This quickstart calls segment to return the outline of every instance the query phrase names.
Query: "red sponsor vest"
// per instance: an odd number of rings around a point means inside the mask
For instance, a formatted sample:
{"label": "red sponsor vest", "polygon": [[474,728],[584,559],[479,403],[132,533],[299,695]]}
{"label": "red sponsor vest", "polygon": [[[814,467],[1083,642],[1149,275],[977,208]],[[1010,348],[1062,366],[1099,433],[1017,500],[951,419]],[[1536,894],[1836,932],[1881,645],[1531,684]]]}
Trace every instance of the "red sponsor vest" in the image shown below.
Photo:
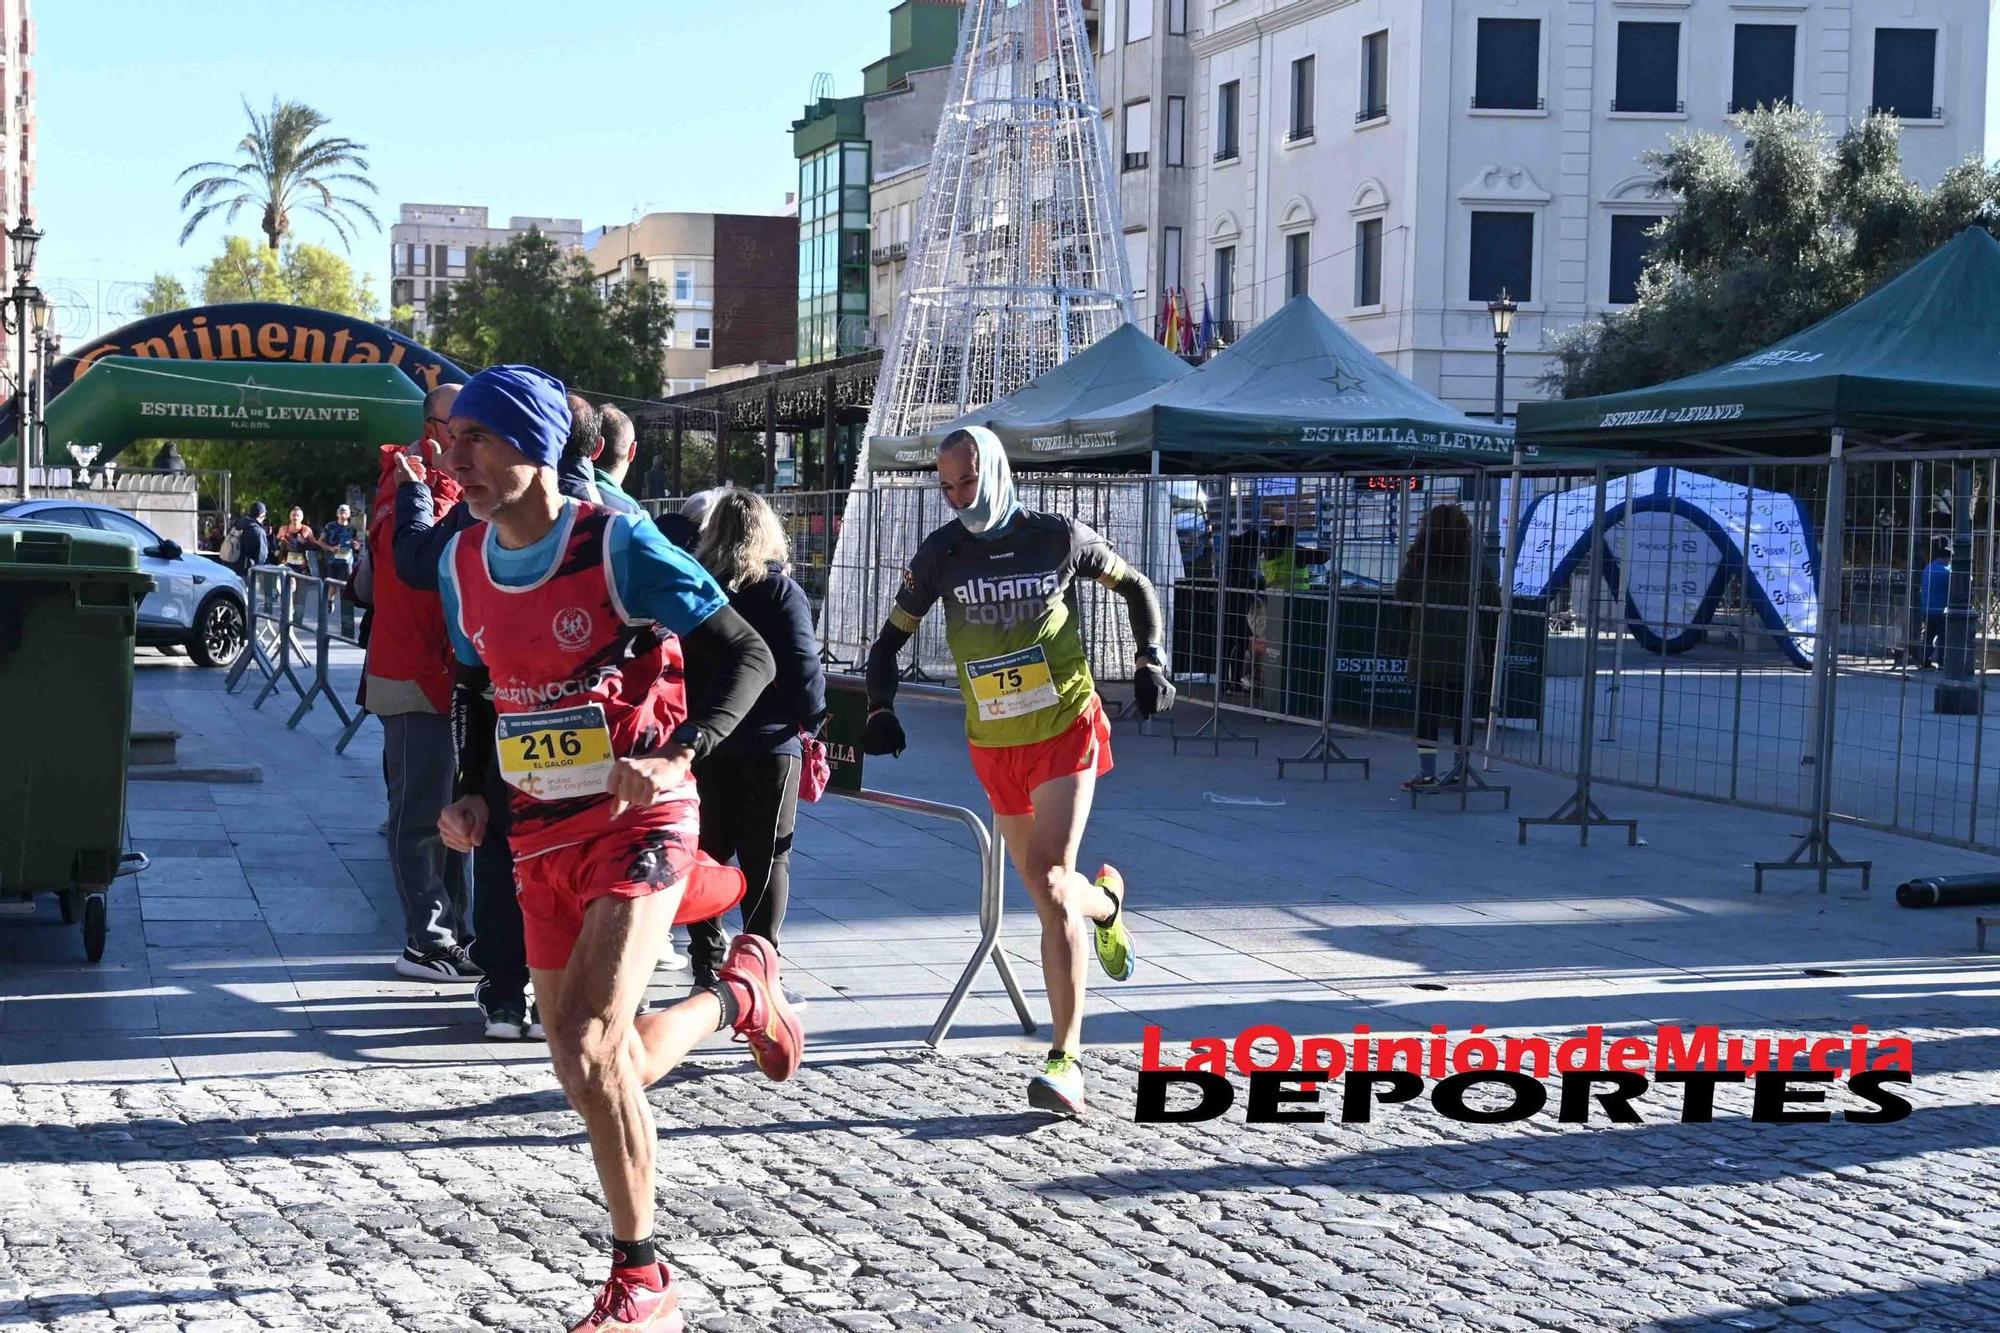
{"label": "red sponsor vest", "polygon": [[[592,703],[602,707],[614,757],[643,757],[659,751],[687,716],[683,659],[679,639],[650,621],[631,618],[619,602],[609,562],[608,526],[616,516],[600,506],[575,501],[557,522],[561,553],[548,577],[529,587],[508,587],[493,581],[485,556],[489,523],[474,524],[453,537],[448,554],[458,594],[459,627],[490,672],[497,713],[507,715],[567,709]],[[542,802],[510,787],[510,844],[517,857],[588,839],[611,826],[608,795]],[[668,801],[695,801],[692,777]],[[643,811],[628,811],[621,822],[642,817]]]}
{"label": "red sponsor vest", "polygon": [[[448,713],[454,671],[439,593],[411,588],[397,576],[392,551],[395,493],[403,478],[396,459],[403,451],[399,445],[383,445],[380,454],[381,476],[366,532],[375,591],[374,612],[364,670],[369,676],[415,682],[438,714]],[[458,483],[433,468],[430,474],[434,521],[442,518],[460,499]]]}

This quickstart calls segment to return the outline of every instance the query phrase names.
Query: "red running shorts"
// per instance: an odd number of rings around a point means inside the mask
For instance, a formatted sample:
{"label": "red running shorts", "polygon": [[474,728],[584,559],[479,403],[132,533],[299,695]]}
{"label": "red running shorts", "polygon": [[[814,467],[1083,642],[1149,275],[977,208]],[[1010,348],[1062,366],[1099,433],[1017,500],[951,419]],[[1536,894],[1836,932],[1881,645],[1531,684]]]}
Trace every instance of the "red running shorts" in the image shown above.
{"label": "red running shorts", "polygon": [[698,803],[687,800],[649,809],[642,821],[622,822],[589,839],[518,860],[515,869],[517,895],[522,911],[527,962],[534,969],[561,969],[567,965],[590,903],[602,897],[639,898],[665,892],[678,894],[674,925],[711,918],[735,906],[746,891],[741,871],[719,865],[698,851]]}
{"label": "red running shorts", "polygon": [[1064,733],[1045,741],[1005,747],[985,747],[968,744],[974,771],[985,790],[995,813],[1003,817],[1033,814],[1032,792],[1047,781],[1093,770],[1100,777],[1112,770],[1111,727],[1100,698],[1094,694],[1088,707]]}

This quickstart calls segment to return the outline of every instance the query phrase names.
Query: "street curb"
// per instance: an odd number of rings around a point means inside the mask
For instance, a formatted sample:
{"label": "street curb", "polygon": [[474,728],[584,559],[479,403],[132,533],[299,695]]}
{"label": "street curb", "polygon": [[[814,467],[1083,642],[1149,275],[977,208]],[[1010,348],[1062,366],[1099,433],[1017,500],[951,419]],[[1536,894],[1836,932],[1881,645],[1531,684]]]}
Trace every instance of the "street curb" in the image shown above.
{"label": "street curb", "polygon": [[187,782],[230,784],[257,784],[263,782],[263,771],[260,765],[210,765],[168,764],[164,765],[132,765],[128,767],[128,781]]}

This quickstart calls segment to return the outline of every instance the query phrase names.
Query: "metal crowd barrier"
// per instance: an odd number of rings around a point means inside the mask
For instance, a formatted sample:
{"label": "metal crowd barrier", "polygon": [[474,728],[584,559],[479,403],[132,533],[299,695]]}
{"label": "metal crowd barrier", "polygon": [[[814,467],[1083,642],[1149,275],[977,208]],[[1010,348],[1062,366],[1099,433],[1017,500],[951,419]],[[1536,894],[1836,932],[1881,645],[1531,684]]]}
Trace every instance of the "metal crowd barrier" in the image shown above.
{"label": "metal crowd barrier", "polygon": [[[331,685],[330,652],[335,641],[359,647],[357,635],[349,628],[352,607],[346,581],[309,575],[284,566],[253,567],[246,582],[248,596],[246,645],[225,680],[225,692],[237,693],[253,666],[263,675],[263,683],[251,705],[258,710],[282,686],[290,688],[298,700],[285,725],[295,730],[317,700],[324,698],[344,726],[335,744],[335,753],[343,753],[369,715],[363,708],[351,712]],[[332,625],[336,606],[343,612],[339,630]],[[312,636],[309,646],[299,638],[308,631]],[[309,679],[301,680],[300,667],[310,672]]]}
{"label": "metal crowd barrier", "polygon": [[[1038,1029],[1000,942],[1003,921],[1006,856],[1004,839],[973,811],[960,806],[887,792],[829,788],[829,794],[848,800],[959,822],[971,831],[981,862],[980,906],[981,939],[925,1039],[932,1048],[940,1047],[979,970],[990,958],[1013,1005],[1024,1034],[1031,1035]],[[962,705],[962,697],[956,688],[907,683],[899,688],[898,697]],[[864,689],[863,677],[828,673],[828,686],[856,691]]]}

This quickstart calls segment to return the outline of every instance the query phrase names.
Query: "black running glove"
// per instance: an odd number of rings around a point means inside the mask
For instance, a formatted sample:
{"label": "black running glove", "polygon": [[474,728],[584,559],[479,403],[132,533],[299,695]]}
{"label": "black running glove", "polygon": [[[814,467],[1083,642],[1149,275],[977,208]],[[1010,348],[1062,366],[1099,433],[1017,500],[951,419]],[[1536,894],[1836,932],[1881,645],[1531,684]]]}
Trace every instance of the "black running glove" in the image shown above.
{"label": "black running glove", "polygon": [[1134,696],[1140,718],[1149,718],[1170,713],[1178,694],[1163,668],[1156,663],[1147,662],[1140,665],[1134,678]]}
{"label": "black running glove", "polygon": [[887,708],[878,708],[870,713],[865,723],[862,738],[862,750],[864,754],[878,756],[899,756],[908,745],[902,726],[893,711]]}

